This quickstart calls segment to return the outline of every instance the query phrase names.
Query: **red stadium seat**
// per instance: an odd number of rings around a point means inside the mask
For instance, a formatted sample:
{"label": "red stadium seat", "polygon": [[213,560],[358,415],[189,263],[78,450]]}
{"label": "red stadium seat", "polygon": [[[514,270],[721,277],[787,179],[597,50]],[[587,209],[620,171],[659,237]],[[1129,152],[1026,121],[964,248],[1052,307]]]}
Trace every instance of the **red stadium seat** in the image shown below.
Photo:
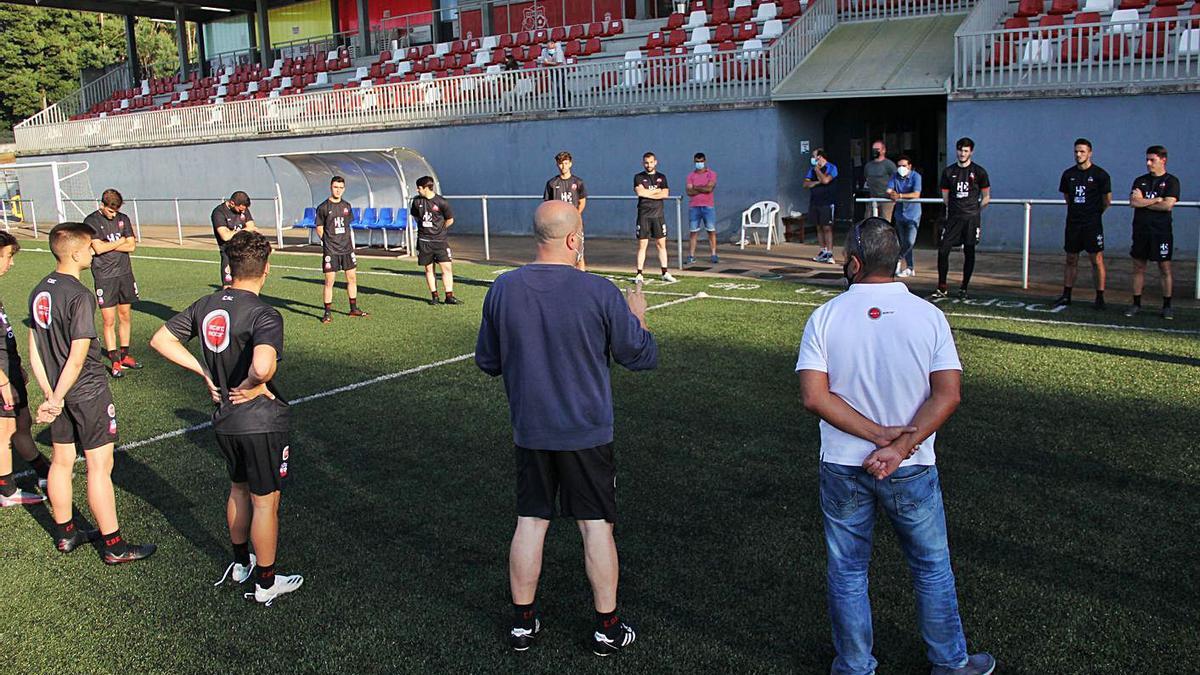
{"label": "red stadium seat", "polygon": [[989,65],[996,66],[1006,66],[1012,64],[1017,58],[1018,43],[1015,39],[1005,38],[997,39],[992,46],[988,61]]}
{"label": "red stadium seat", "polygon": [[544,50],[541,44],[533,44],[527,48],[526,57],[525,61],[535,61],[541,58]]}
{"label": "red stadium seat", "polygon": [[1005,30],[1024,29],[1029,28],[1029,22],[1027,17],[1012,17],[1005,20],[1003,26]]}
{"label": "red stadium seat", "polygon": [[753,15],[753,8],[749,6],[742,6],[737,8],[734,12],[732,19],[734,23],[743,23],[751,20]]}
{"label": "red stadium seat", "polygon": [[428,44],[420,47],[420,58],[427,58],[433,55],[434,51],[434,46]]}
{"label": "red stadium seat", "polygon": [[681,29],[672,31],[667,35],[663,46],[669,47],[673,47],[681,45],[687,40],[687,33]]}
{"label": "red stadium seat", "polygon": [[1082,12],[1075,15],[1073,23],[1072,38],[1079,38],[1090,39],[1099,33],[1099,25],[1101,21],[1100,13],[1095,12]]}
{"label": "red stadium seat", "polygon": [[566,26],[555,26],[550,33],[550,40],[561,42],[568,39],[568,32]]}
{"label": "red stadium seat", "polygon": [[1149,25],[1145,33],[1139,41],[1139,44],[1135,54],[1137,58],[1141,58],[1145,59],[1150,58],[1160,57],[1165,56],[1168,33],[1168,31],[1165,25]]}
{"label": "red stadium seat", "polygon": [[[1055,27],[1064,25],[1064,19],[1062,15],[1047,15],[1040,18],[1038,25],[1038,27]],[[1050,35],[1046,37],[1056,37],[1056,35]]]}
{"label": "red stadium seat", "polygon": [[606,23],[601,22],[594,22],[587,25],[587,37],[600,37],[604,35]]}
{"label": "red stadium seat", "polygon": [[719,44],[733,39],[733,27],[728,24],[722,24],[717,26],[712,37],[711,42]]}
{"label": "red stadium seat", "polygon": [[499,47],[504,48],[511,48],[517,45],[514,34],[507,33],[500,36]]}
{"label": "red stadium seat", "polygon": [[735,40],[740,41],[745,41],[756,37],[758,33],[757,24],[750,22],[745,22],[738,26],[735,31]]}
{"label": "red stadium seat", "polygon": [[648,49],[659,47],[663,45],[665,41],[664,34],[660,31],[656,31],[649,33],[645,44],[645,48]]}
{"label": "red stadium seat", "polygon": [[728,6],[718,5],[713,11],[709,18],[709,25],[714,26],[730,22],[730,16]]}
{"label": "red stadium seat", "polygon": [[707,9],[705,0],[692,0],[690,7],[690,11],[703,11]]}
{"label": "red stadium seat", "polygon": [[646,56],[648,58],[660,57],[665,56],[665,52],[664,48],[660,47],[656,47],[648,50],[647,49]]}
{"label": "red stadium seat", "polygon": [[717,52],[736,52],[736,44],[731,40],[729,41],[725,41],[719,44],[717,48]]}
{"label": "red stadium seat", "polygon": [[1047,13],[1053,15],[1064,15],[1071,14],[1078,11],[1078,0],[1052,0],[1051,6]]}
{"label": "red stadium seat", "polygon": [[1115,61],[1127,56],[1131,53],[1129,41],[1124,35],[1107,35],[1102,38],[1101,43],[1101,52],[1105,61]]}
{"label": "red stadium seat", "polygon": [[575,40],[579,40],[584,38],[586,33],[584,25],[578,24],[569,27],[567,37],[566,39]]}
{"label": "red stadium seat", "polygon": [[1121,0],[1118,9],[1142,9],[1149,5],[1149,0]]}
{"label": "red stadium seat", "polygon": [[613,36],[621,34],[624,32],[624,25],[622,20],[614,20],[606,22],[605,26],[605,36]]}
{"label": "red stadium seat", "polygon": [[569,57],[574,57],[579,56],[582,52],[582,44],[577,40],[570,40],[563,43],[563,50],[564,58]]}
{"label": "red stadium seat", "polygon": [[664,29],[664,30],[669,31],[681,28],[685,22],[685,18],[683,14],[679,13],[672,13],[669,17]]}
{"label": "red stadium seat", "polygon": [[1043,10],[1044,5],[1042,0],[1020,0],[1017,10],[1013,16],[1020,17],[1035,17],[1041,15]]}
{"label": "red stadium seat", "polygon": [[538,29],[533,32],[532,38],[532,42],[538,44],[544,44],[550,41],[550,34],[548,30],[544,29]]}
{"label": "red stadium seat", "polygon": [[491,55],[490,65],[503,65],[506,60],[505,50],[502,48],[497,48],[492,50]]}
{"label": "red stadium seat", "polygon": [[586,41],[584,49],[584,55],[590,55],[598,53],[602,51],[602,47],[599,38],[593,37]]}
{"label": "red stadium seat", "polygon": [[797,0],[785,0],[780,7],[777,17],[784,20],[792,19],[801,14],[802,10],[801,3]]}
{"label": "red stadium seat", "polygon": [[[1156,6],[1151,9],[1149,19],[1161,19],[1174,18],[1178,17],[1178,8],[1175,6]],[[1173,28],[1176,25],[1174,21],[1160,23],[1156,28],[1161,31],[1165,27]],[[1156,26],[1152,23],[1146,30],[1155,30]]]}

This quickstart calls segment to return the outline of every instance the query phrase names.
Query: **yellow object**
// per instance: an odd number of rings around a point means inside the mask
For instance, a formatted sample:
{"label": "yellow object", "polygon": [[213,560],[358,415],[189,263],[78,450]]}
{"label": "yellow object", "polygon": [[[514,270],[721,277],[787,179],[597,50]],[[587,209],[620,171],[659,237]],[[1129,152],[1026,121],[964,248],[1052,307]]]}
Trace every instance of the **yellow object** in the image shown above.
{"label": "yellow object", "polygon": [[330,0],[311,0],[269,9],[269,27],[270,35],[272,43],[281,43],[329,35],[332,28],[332,18]]}

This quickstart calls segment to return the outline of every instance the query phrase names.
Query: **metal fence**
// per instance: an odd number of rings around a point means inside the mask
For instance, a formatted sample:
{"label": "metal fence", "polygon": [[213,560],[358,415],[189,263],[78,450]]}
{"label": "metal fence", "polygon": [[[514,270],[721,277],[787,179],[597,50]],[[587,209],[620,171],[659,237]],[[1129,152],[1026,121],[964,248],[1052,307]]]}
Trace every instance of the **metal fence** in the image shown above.
{"label": "metal fence", "polygon": [[19,138],[20,134],[18,130],[24,127],[44,126],[68,121],[72,116],[87,112],[96,104],[109,100],[116,91],[132,87],[131,75],[128,68],[120,67],[113,70],[31,117],[14,126],[14,131]]}
{"label": "metal fence", "polygon": [[976,5],[976,0],[910,0],[906,1],[888,0],[839,0],[838,18],[839,22],[872,21],[911,18],[934,15],[970,12]]}
{"label": "metal fence", "polygon": [[1100,23],[1093,23],[968,32],[960,31],[955,35],[955,68],[952,87],[954,91],[1010,91],[1054,89],[1064,87],[1100,87],[1181,82],[1200,78],[1200,20],[1165,18],[1154,19],[1144,18],[1115,22],[1109,18]]}
{"label": "metal fence", "polygon": [[[1031,250],[1032,212],[1034,206],[1051,206],[1063,208],[1065,203],[1060,199],[1001,199],[991,199],[989,203],[993,205],[1014,205],[1023,207],[1022,283],[1022,289],[1029,289],[1029,266]],[[872,215],[878,216],[878,203],[891,203],[893,200],[882,198],[856,198],[857,203],[870,204]],[[1197,249],[1197,264],[1194,297],[1200,300],[1200,236],[1198,236]],[[919,199],[903,199],[895,201],[943,205],[942,198],[921,198]],[[1175,208],[1200,208],[1200,202],[1176,202]],[[1112,206],[1130,206],[1129,200],[1112,200]]]}

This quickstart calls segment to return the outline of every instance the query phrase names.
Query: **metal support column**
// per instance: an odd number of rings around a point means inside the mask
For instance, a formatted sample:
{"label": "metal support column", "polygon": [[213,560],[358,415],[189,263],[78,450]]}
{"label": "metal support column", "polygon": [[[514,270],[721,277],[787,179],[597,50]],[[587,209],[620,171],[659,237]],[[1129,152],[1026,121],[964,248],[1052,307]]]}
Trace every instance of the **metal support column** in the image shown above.
{"label": "metal support column", "polygon": [[188,51],[186,21],[184,7],[182,4],[175,4],[174,9],[177,47],[178,52],[180,81],[186,81],[188,78]]}
{"label": "metal support column", "polygon": [[260,63],[264,68],[268,68],[273,64],[274,59],[269,30],[269,17],[268,13],[269,9],[267,0],[256,0],[256,14],[258,27]]}
{"label": "metal support column", "polygon": [[130,73],[132,83],[137,84],[142,80],[140,68],[140,64],[137,50],[135,33],[136,25],[136,18],[132,15],[125,15],[125,32],[127,63]]}
{"label": "metal support column", "polygon": [[[485,36],[493,34],[493,2],[485,2],[481,8],[481,35],[473,37],[481,38]],[[461,40],[466,37],[460,36]]]}
{"label": "metal support column", "polygon": [[359,50],[355,56],[361,56],[370,54],[371,50],[369,41],[370,25],[369,0],[356,0],[358,27],[358,38]]}
{"label": "metal support column", "polygon": [[208,65],[204,35],[204,25],[197,21],[197,28],[196,41],[199,73],[201,77],[206,77],[210,75],[210,69]]}

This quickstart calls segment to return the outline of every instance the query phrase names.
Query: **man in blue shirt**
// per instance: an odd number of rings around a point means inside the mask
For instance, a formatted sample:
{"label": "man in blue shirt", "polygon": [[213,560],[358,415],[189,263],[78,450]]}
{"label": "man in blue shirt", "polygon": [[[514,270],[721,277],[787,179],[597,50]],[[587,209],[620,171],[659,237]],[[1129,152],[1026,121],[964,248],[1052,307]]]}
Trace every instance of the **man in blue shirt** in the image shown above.
{"label": "man in blue shirt", "polygon": [[808,221],[813,224],[817,232],[820,250],[817,256],[812,259],[816,262],[834,263],[833,248],[833,231],[834,215],[837,193],[836,180],[838,173],[836,165],[828,161],[824,149],[818,148],[813,151],[811,159],[811,167],[807,173],[803,182],[804,187],[811,190],[808,217]]}
{"label": "man in blue shirt", "polygon": [[500,276],[485,297],[475,359],[480,369],[492,376],[502,375],[510,406],[517,470],[517,527],[511,543],[509,565],[514,617],[508,643],[516,651],[528,650],[540,629],[540,617],[534,606],[544,541],[551,520],[556,514],[576,519],[583,537],[587,575],[593,589],[596,623],[590,642],[595,654],[607,657],[634,642],[636,632],[617,617],[618,556],[612,530],[616,515],[610,358],[630,370],[649,370],[657,367],[657,346],[644,321],[646,302],[639,288],[625,297],[610,281],[574,268],[583,255],[582,222],[576,207],[561,201],[548,201],[539,206],[533,218],[538,250],[535,262]]}
{"label": "man in blue shirt", "polygon": [[[898,276],[910,277],[915,275],[913,252],[921,216],[921,204],[916,202],[897,203],[893,216],[893,222],[901,242],[903,267],[898,270]],[[900,199],[919,199],[922,188],[922,177],[913,167],[910,157],[901,155],[897,162],[897,171],[889,181],[886,190],[887,196],[893,201]]]}

